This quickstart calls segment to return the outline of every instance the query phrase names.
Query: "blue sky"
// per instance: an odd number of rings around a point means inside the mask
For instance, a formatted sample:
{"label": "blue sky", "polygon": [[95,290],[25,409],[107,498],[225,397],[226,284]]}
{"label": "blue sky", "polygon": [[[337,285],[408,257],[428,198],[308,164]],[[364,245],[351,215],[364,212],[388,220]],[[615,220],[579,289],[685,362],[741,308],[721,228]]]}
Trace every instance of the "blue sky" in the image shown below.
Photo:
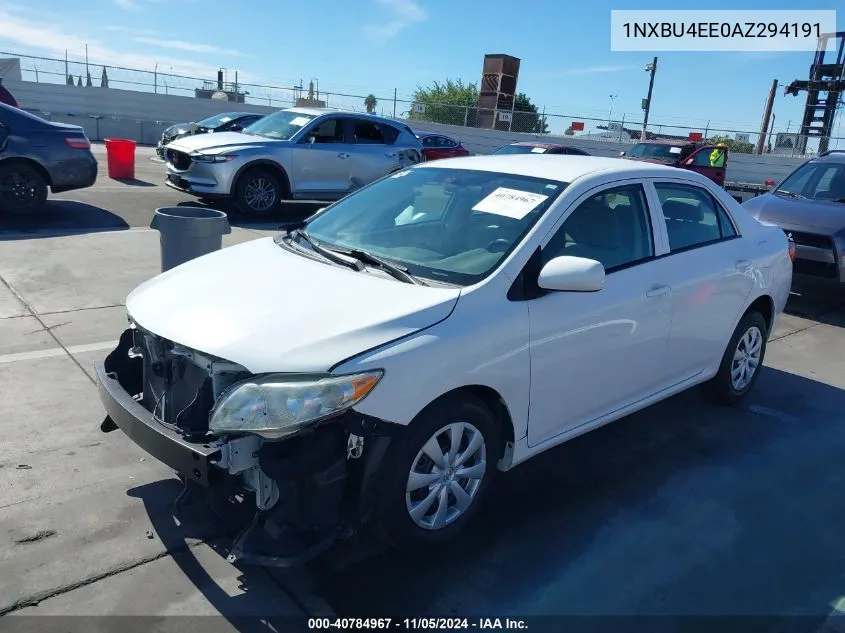
{"label": "blue sky", "polygon": [[[83,58],[87,43],[91,62],[176,72],[213,79],[217,68],[226,67],[229,81],[237,69],[240,81],[290,86],[317,77],[321,91],[377,95],[384,107],[397,89],[399,99],[408,99],[417,85],[448,78],[478,81],[484,53],[507,53],[522,59],[518,88],[548,113],[606,120],[614,93],[613,118],[641,119],[640,101],[647,93],[649,52],[611,52],[609,30],[611,9],[694,9],[697,3],[646,0],[633,7],[624,2],[545,0],[522,3],[512,0],[240,0],[73,0],[40,0],[39,5],[0,0],[0,51],[55,57]],[[758,131],[768,91],[774,78],[786,83],[807,76],[813,53],[693,53],[661,52],[653,96],[652,123],[703,128],[709,120],[711,129]],[[775,104],[775,130],[795,129],[801,117],[805,96],[787,97],[779,89]],[[747,0],[740,8],[730,1],[710,0],[706,9],[799,9],[800,3],[778,0]],[[834,9],[842,4],[833,0],[813,0],[811,9]],[[61,70],[55,63],[39,62],[43,79]],[[337,98],[334,104],[359,104],[358,100]],[[838,28],[845,31],[845,14],[838,16]],[[25,60],[25,69],[36,64]]]}

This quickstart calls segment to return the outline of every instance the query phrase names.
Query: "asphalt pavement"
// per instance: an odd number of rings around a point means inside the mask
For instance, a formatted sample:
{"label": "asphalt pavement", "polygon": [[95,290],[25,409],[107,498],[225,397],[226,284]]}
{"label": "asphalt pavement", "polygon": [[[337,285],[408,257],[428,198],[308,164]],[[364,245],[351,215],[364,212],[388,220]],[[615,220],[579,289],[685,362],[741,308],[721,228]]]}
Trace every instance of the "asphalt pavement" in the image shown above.
{"label": "asphalt pavement", "polygon": [[[55,197],[46,217],[26,224],[0,223],[0,438],[0,615],[223,615],[215,620],[231,630],[245,630],[240,615],[265,615],[290,624],[306,614],[372,617],[582,615],[657,616],[736,615],[792,617],[810,631],[845,600],[845,554],[841,536],[845,518],[845,374],[845,301],[840,293],[795,294],[767,352],[766,366],[751,397],[738,408],[710,406],[695,389],[551,450],[501,477],[496,492],[471,529],[454,543],[411,555],[387,552],[366,537],[338,546],[304,569],[282,572],[230,565],[225,560],[232,532],[201,505],[174,519],[171,505],[180,487],[173,474],[118,432],[104,435],[98,428],[104,414],[96,394],[91,365],[110,351],[125,324],[124,298],[131,289],[158,272],[158,233],[147,228],[155,208],[194,201],[161,185],[162,164],[138,162],[138,186],[101,179],[92,189]],[[226,246],[272,234],[271,228],[244,222],[223,239]]]}

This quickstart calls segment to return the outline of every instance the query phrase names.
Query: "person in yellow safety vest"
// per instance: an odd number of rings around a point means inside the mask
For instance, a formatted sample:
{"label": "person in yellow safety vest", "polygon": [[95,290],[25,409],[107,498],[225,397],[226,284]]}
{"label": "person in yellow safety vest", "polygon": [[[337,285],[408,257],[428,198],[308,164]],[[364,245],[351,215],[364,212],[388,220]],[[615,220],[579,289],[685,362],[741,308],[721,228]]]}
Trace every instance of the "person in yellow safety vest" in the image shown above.
{"label": "person in yellow safety vest", "polygon": [[710,154],[710,167],[723,167],[725,162],[725,151],[728,147],[723,143],[718,143]]}

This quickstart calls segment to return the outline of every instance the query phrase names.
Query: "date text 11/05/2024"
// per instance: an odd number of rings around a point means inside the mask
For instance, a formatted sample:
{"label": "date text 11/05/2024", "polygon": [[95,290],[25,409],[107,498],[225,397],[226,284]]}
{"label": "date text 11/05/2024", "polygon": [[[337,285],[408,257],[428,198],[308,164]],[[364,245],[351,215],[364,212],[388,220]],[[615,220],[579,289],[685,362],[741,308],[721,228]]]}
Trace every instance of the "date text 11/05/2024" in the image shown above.
{"label": "date text 11/05/2024", "polygon": [[308,623],[308,630],[398,630],[402,631],[423,630],[435,631],[458,630],[524,630],[528,628],[524,620],[507,618],[449,618],[424,617],[420,618],[309,618]]}
{"label": "date text 11/05/2024", "polygon": [[775,38],[779,37],[810,38],[818,39],[821,35],[820,23],[774,23],[752,22],[737,23],[725,22],[693,22],[689,23],[679,22],[631,22],[623,24],[626,38],[678,38],[687,37],[710,38]]}

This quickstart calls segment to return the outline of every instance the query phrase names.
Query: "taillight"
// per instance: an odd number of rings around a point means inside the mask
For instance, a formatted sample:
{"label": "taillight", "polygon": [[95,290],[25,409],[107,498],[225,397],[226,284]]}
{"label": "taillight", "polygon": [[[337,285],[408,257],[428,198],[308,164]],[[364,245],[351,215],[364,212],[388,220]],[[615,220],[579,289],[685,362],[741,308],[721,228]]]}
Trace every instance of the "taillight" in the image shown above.
{"label": "taillight", "polygon": [[79,149],[81,150],[90,149],[91,145],[88,139],[84,137],[66,137],[65,140],[68,145],[73,149]]}
{"label": "taillight", "polygon": [[794,263],[796,256],[796,249],[794,240],[790,234],[788,237],[788,253],[791,261]]}

